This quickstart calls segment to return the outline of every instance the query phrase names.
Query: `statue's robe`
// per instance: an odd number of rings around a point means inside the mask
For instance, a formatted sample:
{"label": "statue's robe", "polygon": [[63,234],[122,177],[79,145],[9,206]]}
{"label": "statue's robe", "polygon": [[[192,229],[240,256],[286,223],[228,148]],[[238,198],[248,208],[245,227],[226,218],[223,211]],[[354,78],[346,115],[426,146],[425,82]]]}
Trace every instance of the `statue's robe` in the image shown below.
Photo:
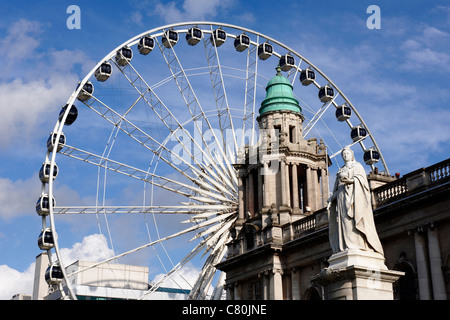
{"label": "statue's robe", "polygon": [[383,249],[378,236],[375,226],[371,202],[371,195],[369,186],[364,169],[361,164],[355,161],[351,161],[339,170],[343,172],[355,182],[350,184],[346,184],[341,181],[338,173],[333,192],[336,199],[335,205],[330,205],[329,218],[329,233],[330,243],[333,253],[344,251],[349,249],[372,250],[383,255]]}

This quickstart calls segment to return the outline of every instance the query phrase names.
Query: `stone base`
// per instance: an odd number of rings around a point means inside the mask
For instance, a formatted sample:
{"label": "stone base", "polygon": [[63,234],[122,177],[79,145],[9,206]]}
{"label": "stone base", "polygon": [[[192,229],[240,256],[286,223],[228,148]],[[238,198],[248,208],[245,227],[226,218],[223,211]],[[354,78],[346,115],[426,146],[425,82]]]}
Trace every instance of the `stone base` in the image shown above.
{"label": "stone base", "polygon": [[384,256],[379,253],[372,251],[367,251],[354,249],[350,249],[345,251],[333,254],[328,260],[330,270],[331,269],[335,269],[346,268],[350,266],[356,266],[381,269],[386,271],[387,269]]}
{"label": "stone base", "polygon": [[329,260],[330,266],[326,268],[319,274],[313,277],[311,281],[324,287],[324,300],[393,300],[393,289],[392,284],[401,276],[405,274],[403,272],[388,270],[384,263],[384,257],[380,254],[374,252],[355,250],[351,250],[331,255]]}

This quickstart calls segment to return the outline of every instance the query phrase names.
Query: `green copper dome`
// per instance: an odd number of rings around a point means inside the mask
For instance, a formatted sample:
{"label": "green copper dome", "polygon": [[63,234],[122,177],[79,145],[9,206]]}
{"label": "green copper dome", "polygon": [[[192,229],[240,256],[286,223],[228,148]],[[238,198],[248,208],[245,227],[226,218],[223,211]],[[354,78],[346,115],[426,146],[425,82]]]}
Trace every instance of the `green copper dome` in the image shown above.
{"label": "green copper dome", "polygon": [[265,100],[261,103],[261,107],[259,110],[260,115],[267,112],[272,111],[276,111],[287,110],[300,113],[302,110],[297,99],[296,100],[293,94],[293,87],[287,78],[281,75],[281,68],[277,66],[277,72],[276,76],[271,79],[268,83],[266,89],[266,96]]}

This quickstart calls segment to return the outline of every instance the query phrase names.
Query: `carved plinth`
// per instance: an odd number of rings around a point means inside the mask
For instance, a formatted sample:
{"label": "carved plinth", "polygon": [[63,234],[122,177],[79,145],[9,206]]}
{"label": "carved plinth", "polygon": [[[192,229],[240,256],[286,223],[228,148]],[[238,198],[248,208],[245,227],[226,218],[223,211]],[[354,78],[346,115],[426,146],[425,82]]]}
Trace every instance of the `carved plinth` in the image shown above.
{"label": "carved plinth", "polygon": [[400,276],[404,275],[403,272],[388,270],[384,263],[384,258],[380,254],[372,252],[356,250],[349,250],[332,255],[329,260],[330,266],[326,268],[319,274],[313,277],[311,281],[324,287],[324,300],[393,300],[393,282],[397,281]]}

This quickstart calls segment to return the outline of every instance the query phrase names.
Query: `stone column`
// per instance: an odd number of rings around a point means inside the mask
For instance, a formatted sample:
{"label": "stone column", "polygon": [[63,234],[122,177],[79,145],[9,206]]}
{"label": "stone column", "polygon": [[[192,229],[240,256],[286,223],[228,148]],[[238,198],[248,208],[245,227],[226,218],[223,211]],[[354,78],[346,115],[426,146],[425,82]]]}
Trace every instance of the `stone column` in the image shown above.
{"label": "stone column", "polygon": [[297,168],[297,164],[293,163],[292,166],[292,188],[293,192],[292,197],[292,206],[294,210],[294,212],[297,211],[299,211],[299,196],[298,181]]}
{"label": "stone column", "polygon": [[278,269],[273,269],[271,276],[270,287],[270,292],[271,292],[270,296],[270,300],[282,300],[283,298],[282,276],[282,271]]}
{"label": "stone column", "polygon": [[263,300],[270,300],[270,284],[269,275],[269,271],[265,271],[259,274],[262,278],[262,283],[263,289],[262,287],[263,295]]}
{"label": "stone column", "polygon": [[327,170],[325,169],[321,169],[321,173],[322,189],[322,207],[326,207],[327,206],[327,202],[329,195],[329,190],[328,179]]}
{"label": "stone column", "polygon": [[224,287],[226,291],[226,300],[234,300],[234,286],[232,285],[225,285]]}
{"label": "stone column", "polygon": [[242,299],[240,293],[240,287],[237,281],[236,283],[235,281],[234,286],[234,300],[240,300]]}
{"label": "stone column", "polygon": [[254,217],[255,213],[255,207],[254,190],[254,186],[253,173],[251,172],[249,172],[247,176],[247,182],[248,180],[247,187],[248,191],[247,202],[248,202],[247,209],[250,213],[251,217]]}
{"label": "stone column", "polygon": [[270,194],[270,178],[273,176],[269,175],[269,164],[266,160],[263,165],[264,181],[264,189],[263,206],[266,207],[270,207],[271,203]]}
{"label": "stone column", "polygon": [[311,212],[313,209],[313,192],[312,175],[311,170],[312,170],[310,166],[306,166],[306,206],[310,208]]}
{"label": "stone column", "polygon": [[288,200],[286,187],[288,184],[288,182],[286,182],[286,176],[287,178],[286,171],[287,167],[286,166],[286,162],[282,160],[281,162],[280,160],[280,165],[281,185],[281,190],[279,190],[281,193],[281,205],[284,206],[288,206]]}
{"label": "stone column", "polygon": [[301,295],[300,294],[300,289],[299,270],[298,272],[297,268],[293,268],[291,272],[291,284],[292,296],[292,300],[300,300]]}
{"label": "stone column", "polygon": [[289,167],[290,169],[290,164],[287,162],[285,162],[285,185],[284,185],[286,196],[286,205],[289,207],[291,207],[291,197],[290,192],[291,194],[290,182],[290,178],[289,171],[290,173]]}
{"label": "stone column", "polygon": [[257,172],[258,174],[257,181],[258,199],[256,211],[260,213],[262,209],[263,205],[263,176],[261,170],[263,170],[260,166]]}
{"label": "stone column", "polygon": [[283,298],[283,289],[282,276],[283,274],[281,262],[280,258],[278,254],[274,254],[273,259],[273,267],[271,277],[271,300],[282,300]]}
{"label": "stone column", "polygon": [[442,261],[437,228],[433,224],[428,230],[427,234],[428,236],[428,242],[429,256],[431,276],[433,291],[433,300],[447,300],[444,278],[442,271]]}
{"label": "stone column", "polygon": [[319,209],[320,207],[319,203],[321,202],[320,199],[320,188],[319,184],[318,179],[317,169],[311,169],[311,174],[313,194],[312,198],[313,200],[313,204],[311,208],[312,211],[315,211]]}
{"label": "stone column", "polygon": [[427,261],[426,248],[425,238],[421,228],[414,232],[415,245],[416,259],[417,268],[420,300],[431,300],[431,295],[430,284],[428,275],[429,273]]}
{"label": "stone column", "polygon": [[238,181],[238,215],[239,219],[244,219],[245,215],[244,196],[244,187],[243,178],[240,171],[242,170],[239,170]]}

